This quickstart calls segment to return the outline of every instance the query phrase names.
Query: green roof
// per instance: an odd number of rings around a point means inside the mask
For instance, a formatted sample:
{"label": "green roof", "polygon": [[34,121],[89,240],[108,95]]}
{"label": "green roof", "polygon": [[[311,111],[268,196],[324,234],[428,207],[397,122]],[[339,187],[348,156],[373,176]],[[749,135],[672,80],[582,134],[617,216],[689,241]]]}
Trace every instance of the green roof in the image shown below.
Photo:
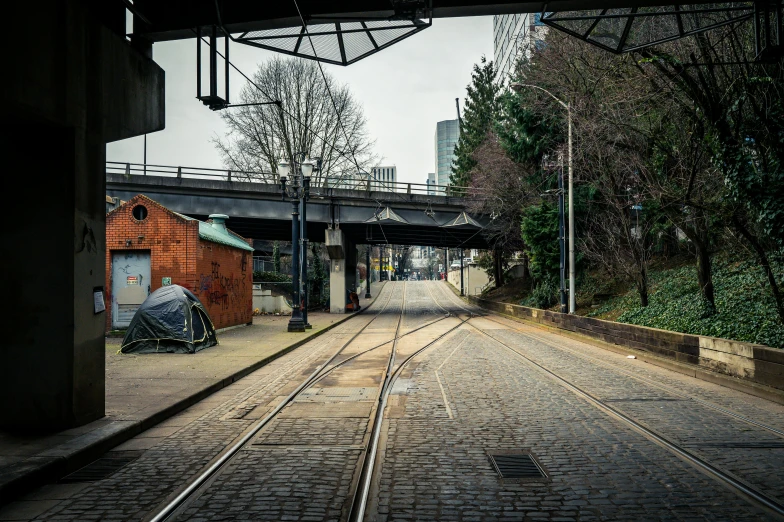
{"label": "green roof", "polygon": [[209,223],[199,221],[199,237],[202,239],[213,242],[230,246],[252,252],[254,249],[248,243],[233,235],[224,228],[222,227],[218,228]]}

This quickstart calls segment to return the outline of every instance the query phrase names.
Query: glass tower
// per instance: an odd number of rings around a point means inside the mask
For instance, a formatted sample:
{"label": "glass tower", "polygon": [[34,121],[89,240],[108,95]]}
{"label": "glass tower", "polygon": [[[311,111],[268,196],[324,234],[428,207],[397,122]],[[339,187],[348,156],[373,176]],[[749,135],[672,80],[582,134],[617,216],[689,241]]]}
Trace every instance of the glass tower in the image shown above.
{"label": "glass tower", "polygon": [[497,77],[498,81],[505,81],[514,71],[515,63],[518,57],[524,53],[529,59],[532,47],[537,48],[541,46],[546,32],[546,26],[540,21],[541,13],[534,14],[520,14],[498,15],[493,17],[494,57],[494,64],[498,73]]}
{"label": "glass tower", "polygon": [[456,118],[455,120],[447,120],[438,122],[435,135],[436,177],[437,185],[442,186],[449,185],[453,162],[455,158],[454,150],[459,138],[460,131],[459,122]]}

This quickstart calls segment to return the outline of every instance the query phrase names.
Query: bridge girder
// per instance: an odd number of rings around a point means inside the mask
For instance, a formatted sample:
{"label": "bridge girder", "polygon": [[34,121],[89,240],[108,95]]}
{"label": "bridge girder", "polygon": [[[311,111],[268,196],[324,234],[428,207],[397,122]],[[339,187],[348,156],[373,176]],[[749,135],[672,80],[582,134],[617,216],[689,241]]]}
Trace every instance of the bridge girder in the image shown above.
{"label": "bridge girder", "polygon": [[[308,235],[312,241],[323,242],[328,225],[339,226],[351,242],[357,244],[388,244],[487,249],[488,245],[484,229],[475,227],[444,227],[465,210],[460,198],[381,192],[367,193],[363,191],[328,189],[322,192],[315,190],[308,204]],[[106,173],[106,194],[126,201],[141,193],[176,212],[203,220],[211,214],[218,213],[229,215],[228,227],[241,235],[252,239],[291,240],[291,203],[283,200],[276,185],[196,179],[181,179],[158,176],[127,176],[120,174]],[[390,207],[404,222],[385,221],[367,223],[383,207]],[[490,222],[490,217],[485,215],[473,215],[480,227],[486,227]]]}

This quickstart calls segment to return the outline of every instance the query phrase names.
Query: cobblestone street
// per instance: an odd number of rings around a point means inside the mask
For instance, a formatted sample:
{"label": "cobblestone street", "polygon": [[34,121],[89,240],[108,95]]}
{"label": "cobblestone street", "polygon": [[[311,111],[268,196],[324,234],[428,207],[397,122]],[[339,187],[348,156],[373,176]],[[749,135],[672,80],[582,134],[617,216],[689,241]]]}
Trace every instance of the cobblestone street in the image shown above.
{"label": "cobblestone street", "polygon": [[[0,520],[151,520],[198,476],[246,434],[250,438],[182,502],[173,507],[170,520],[350,520],[362,513],[367,521],[416,520],[771,520],[781,516],[763,502],[784,503],[784,406],[648,364],[555,333],[483,311],[463,302],[442,282],[390,282],[369,309],[155,427],[157,438],[143,434],[113,449],[103,457],[128,462],[104,479],[51,484],[0,509]],[[525,478],[501,478],[490,457],[501,463],[506,456],[532,464]],[[722,472],[750,490],[745,492],[721,477]],[[366,508],[361,497],[365,481],[369,491]],[[717,472],[695,465],[693,457]],[[379,426],[378,404],[385,405]]]}

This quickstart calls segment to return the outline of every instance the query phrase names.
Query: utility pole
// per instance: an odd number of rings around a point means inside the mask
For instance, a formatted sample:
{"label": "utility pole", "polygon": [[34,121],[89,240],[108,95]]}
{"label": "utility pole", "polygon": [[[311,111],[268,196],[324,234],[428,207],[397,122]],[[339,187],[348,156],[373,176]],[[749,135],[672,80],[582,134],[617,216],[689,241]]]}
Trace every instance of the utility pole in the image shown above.
{"label": "utility pole", "polygon": [[568,215],[569,237],[569,313],[574,315],[576,308],[575,262],[574,241],[574,218],[573,195],[573,166],[572,143],[572,127],[571,104],[567,102],[568,122]]}
{"label": "utility pole", "polygon": [[565,284],[566,263],[565,240],[564,209],[564,194],[563,171],[563,163],[562,159],[559,163],[558,186],[558,201],[559,223],[559,238],[560,260],[560,313],[567,313],[567,302]]}

